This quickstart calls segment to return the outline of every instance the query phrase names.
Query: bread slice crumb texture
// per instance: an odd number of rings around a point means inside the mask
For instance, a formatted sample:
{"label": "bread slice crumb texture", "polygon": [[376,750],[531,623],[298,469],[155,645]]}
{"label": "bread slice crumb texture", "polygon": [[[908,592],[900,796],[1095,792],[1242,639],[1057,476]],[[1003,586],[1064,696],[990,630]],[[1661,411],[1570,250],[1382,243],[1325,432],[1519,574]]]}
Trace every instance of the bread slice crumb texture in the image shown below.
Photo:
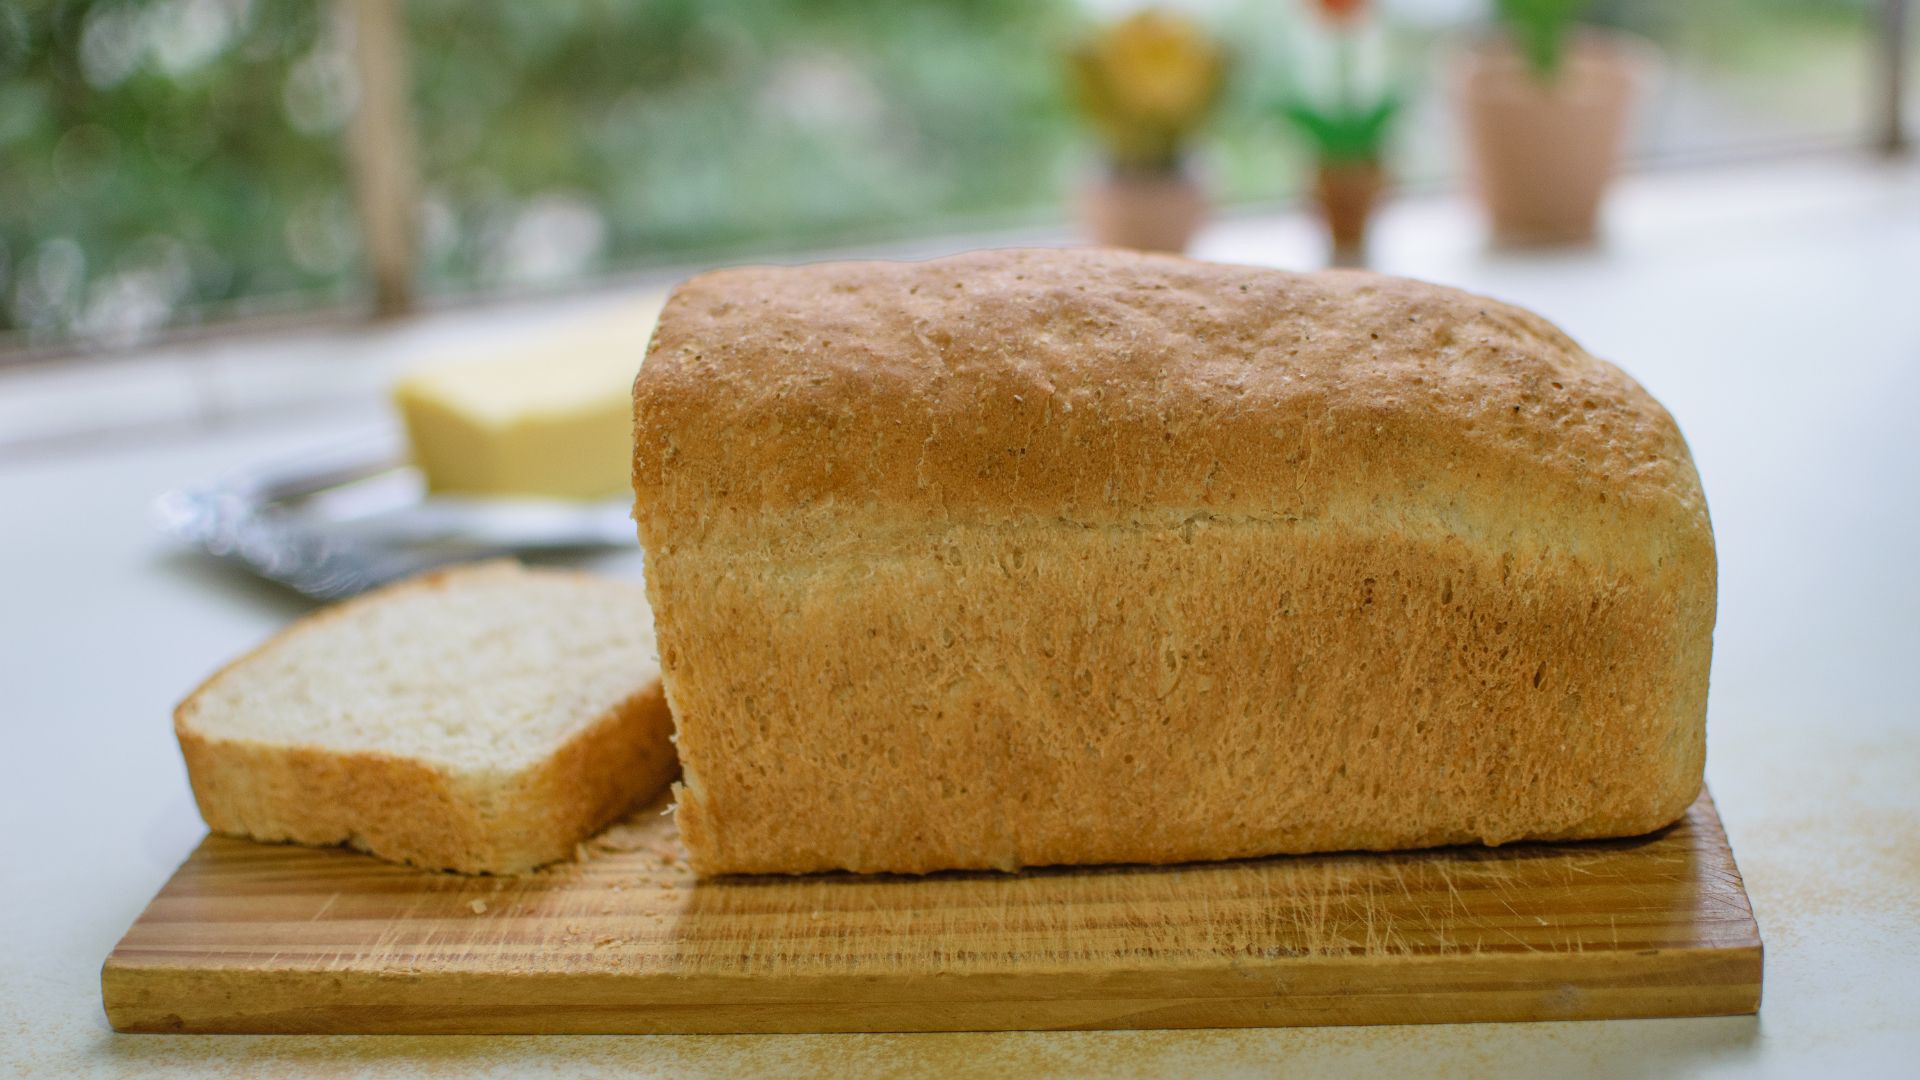
{"label": "bread slice crumb texture", "polygon": [[214,831],[262,840],[353,846],[394,861],[471,873],[518,873],[570,856],[596,829],[665,786],[677,768],[644,589],[637,584],[495,563],[423,576],[306,618],[215,676],[176,710],[175,725],[199,809]]}
{"label": "bread slice crumb texture", "polygon": [[182,708],[182,723],[206,738],[285,744],[341,753],[380,752],[458,770],[520,770],[541,759],[634,693],[636,677],[656,667],[651,622],[646,616],[641,585],[565,573],[527,570],[513,563],[491,563],[432,576],[340,606],[298,625],[217,676]]}

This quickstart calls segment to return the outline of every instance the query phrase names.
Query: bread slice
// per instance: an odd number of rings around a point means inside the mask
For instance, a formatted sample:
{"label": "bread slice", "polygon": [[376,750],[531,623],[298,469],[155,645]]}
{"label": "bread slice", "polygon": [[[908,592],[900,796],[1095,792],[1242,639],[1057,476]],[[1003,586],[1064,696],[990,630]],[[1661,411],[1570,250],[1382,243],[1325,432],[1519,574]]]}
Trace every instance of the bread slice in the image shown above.
{"label": "bread slice", "polygon": [[643,586],[570,572],[531,570],[506,560],[428,574],[336,606],[302,620],[211,677],[176,709],[175,726],[201,813],[212,830],[264,840],[351,845],[390,860],[469,873],[517,873],[570,855],[579,841],[671,780],[676,765]]}

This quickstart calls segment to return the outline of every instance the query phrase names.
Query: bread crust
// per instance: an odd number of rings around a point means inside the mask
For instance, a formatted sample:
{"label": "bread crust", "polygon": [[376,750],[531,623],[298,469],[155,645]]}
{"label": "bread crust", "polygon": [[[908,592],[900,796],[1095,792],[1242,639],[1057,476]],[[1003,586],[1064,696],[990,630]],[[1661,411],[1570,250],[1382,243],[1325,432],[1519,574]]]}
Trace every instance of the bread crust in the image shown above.
{"label": "bread crust", "polygon": [[1293,274],[1099,250],[986,252],[920,264],[865,263],[720,271],[691,280],[670,299],[635,387],[635,510],[684,774],[678,821],[700,871],[923,870],[1105,861],[1161,862],[1303,851],[1629,835],[1677,820],[1700,788],[1716,571],[1711,527],[1695,468],[1673,419],[1632,380],[1533,314],[1456,290],[1364,273]]}
{"label": "bread crust", "polygon": [[327,621],[350,617],[356,606],[386,602],[404,591],[448,587],[474,575],[522,572],[510,561],[436,572],[334,606],[301,620],[218,671],[177,706],[173,719],[197,805],[212,831],[270,841],[352,846],[383,858],[429,869],[514,875],[572,855],[580,841],[670,782],[678,768],[671,744],[671,717],[659,682],[646,683],[537,763],[478,774],[408,757],[207,736],[193,727],[203,697],[224,675],[288,639]]}
{"label": "bread crust", "polygon": [[1631,547],[1657,542],[1712,547],[1705,503],[1686,445],[1668,413],[1635,382],[1533,313],[1454,289],[1358,271],[1302,274],[1098,249],[978,252],[924,263],[863,262],[722,270],[694,277],[671,295],[635,384],[634,480],[643,542],[753,525],[762,513],[888,507],[882,521],[918,529],[923,517],[993,522],[1024,515],[1094,523],[1167,507],[1273,518],[1310,516],[1359,496],[1408,491],[1464,498],[1463,512],[1510,510],[1515,500],[1551,500],[1553,513],[1503,514],[1501,523],[1551,531],[1563,520]]}

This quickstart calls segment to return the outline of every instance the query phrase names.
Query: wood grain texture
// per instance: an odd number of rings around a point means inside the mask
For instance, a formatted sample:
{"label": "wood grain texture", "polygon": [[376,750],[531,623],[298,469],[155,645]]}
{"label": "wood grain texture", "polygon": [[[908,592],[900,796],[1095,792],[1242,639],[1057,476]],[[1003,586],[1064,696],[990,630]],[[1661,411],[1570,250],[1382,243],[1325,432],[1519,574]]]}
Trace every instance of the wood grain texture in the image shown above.
{"label": "wood grain texture", "polygon": [[1759,932],[1713,804],[1704,793],[1681,823],[1648,838],[1573,844],[1281,858],[1169,867],[1104,867],[904,878],[837,875],[697,881],[660,806],[640,812],[587,845],[583,861],[516,878],[462,878],[390,865],[356,853],[208,837],[183,865],[105,962],[102,991],[109,1020],[121,1032],[591,1033],[881,1031],[1369,1024],[1736,1014],[1758,1009],[1762,968]]}

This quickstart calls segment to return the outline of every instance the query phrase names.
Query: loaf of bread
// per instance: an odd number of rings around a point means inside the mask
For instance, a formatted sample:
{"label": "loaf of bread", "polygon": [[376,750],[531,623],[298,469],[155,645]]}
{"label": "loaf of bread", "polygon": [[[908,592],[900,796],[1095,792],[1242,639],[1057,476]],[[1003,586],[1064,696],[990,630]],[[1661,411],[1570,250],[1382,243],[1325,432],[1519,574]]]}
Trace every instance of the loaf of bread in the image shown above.
{"label": "loaf of bread", "polygon": [[465,872],[517,873],[564,857],[613,817],[663,789],[676,766],[641,585],[497,562],[425,575],[309,616],[216,674],[178,706],[174,722],[201,814],[214,831],[272,841],[353,845],[390,860]]}
{"label": "loaf of bread", "polygon": [[1619,836],[1649,832],[1680,817],[1701,789],[1716,555],[1701,484],[1676,424],[1638,384],[1533,314],[1452,289],[1360,272],[1297,274],[1108,251],[991,251],[918,264],[873,262],[712,272],[684,284],[670,300],[635,385],[635,506],[683,771],[677,822],[699,872],[922,871],[1094,862],[1169,862],[1303,852]]}

